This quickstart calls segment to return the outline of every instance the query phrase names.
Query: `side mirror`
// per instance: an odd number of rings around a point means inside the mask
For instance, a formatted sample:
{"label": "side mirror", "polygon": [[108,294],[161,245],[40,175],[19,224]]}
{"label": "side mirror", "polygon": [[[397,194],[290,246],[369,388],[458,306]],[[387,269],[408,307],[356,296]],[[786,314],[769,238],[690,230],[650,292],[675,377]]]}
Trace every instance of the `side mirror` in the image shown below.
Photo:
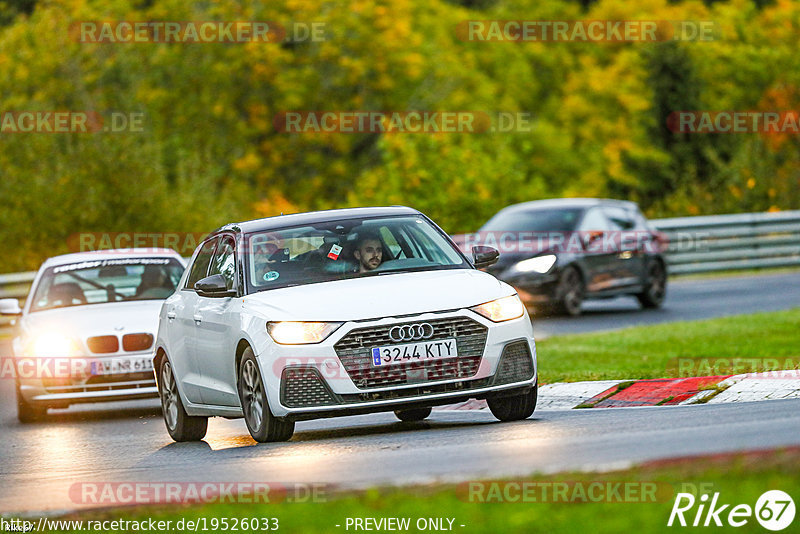
{"label": "side mirror", "polygon": [[498,250],[492,247],[479,245],[472,247],[473,264],[477,268],[482,268],[490,266],[497,262],[500,254]]}
{"label": "side mirror", "polygon": [[589,231],[583,233],[583,240],[584,248],[588,247],[597,240],[603,237],[603,231]]}
{"label": "side mirror", "polygon": [[0,315],[7,316],[20,316],[22,313],[22,309],[20,308],[18,300],[13,298],[9,298],[5,299],[0,299]]}
{"label": "side mirror", "polygon": [[200,296],[207,297],[225,297],[236,296],[236,290],[228,290],[226,279],[220,274],[215,274],[199,280],[195,283],[194,288]]}

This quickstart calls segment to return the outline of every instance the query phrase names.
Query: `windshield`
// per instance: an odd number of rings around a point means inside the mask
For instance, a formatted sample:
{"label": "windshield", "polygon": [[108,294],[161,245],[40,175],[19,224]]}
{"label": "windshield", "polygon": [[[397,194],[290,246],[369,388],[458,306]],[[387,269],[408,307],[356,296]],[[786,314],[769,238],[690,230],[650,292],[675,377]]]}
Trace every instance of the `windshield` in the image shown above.
{"label": "windshield", "polygon": [[48,309],[132,300],[163,300],[173,293],[184,269],[183,265],[174,258],[127,258],[85,261],[48,268],[41,278],[35,291],[30,311],[34,312]]}
{"label": "windshield", "polygon": [[526,232],[568,232],[574,230],[583,212],[583,208],[552,208],[550,209],[535,209],[524,211],[519,210],[498,213],[483,226],[479,231],[488,231],[503,232],[507,231]]}
{"label": "windshield", "polygon": [[303,226],[252,234],[248,236],[248,276],[249,292],[255,292],[270,289],[350,278],[400,272],[471,267],[443,235],[423,217],[414,216],[332,221],[310,226]]}

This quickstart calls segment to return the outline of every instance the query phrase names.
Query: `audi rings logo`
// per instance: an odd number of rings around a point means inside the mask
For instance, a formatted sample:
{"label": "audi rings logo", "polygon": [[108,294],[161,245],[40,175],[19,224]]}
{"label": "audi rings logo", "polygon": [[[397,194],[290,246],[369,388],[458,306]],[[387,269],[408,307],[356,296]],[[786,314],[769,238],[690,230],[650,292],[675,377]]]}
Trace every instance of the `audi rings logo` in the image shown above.
{"label": "audi rings logo", "polygon": [[428,323],[421,323],[412,325],[394,326],[389,331],[389,336],[392,341],[396,342],[421,340],[430,338],[433,336],[434,330],[433,326]]}

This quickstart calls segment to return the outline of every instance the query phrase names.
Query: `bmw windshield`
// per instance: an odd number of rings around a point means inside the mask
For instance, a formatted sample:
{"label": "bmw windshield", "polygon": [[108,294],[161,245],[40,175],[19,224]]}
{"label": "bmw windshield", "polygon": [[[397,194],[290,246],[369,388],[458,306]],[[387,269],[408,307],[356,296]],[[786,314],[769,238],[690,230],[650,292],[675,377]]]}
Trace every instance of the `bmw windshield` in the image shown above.
{"label": "bmw windshield", "polygon": [[31,312],[50,309],[121,301],[142,300],[162,300],[172,294],[184,270],[180,262],[173,258],[146,257],[148,258],[127,258],[84,261],[51,267],[43,274],[36,288],[31,306]]}
{"label": "bmw windshield", "polygon": [[422,216],[404,216],[366,219],[335,220],[317,224],[249,234],[247,238],[247,272],[249,293],[290,286],[401,272],[446,269],[463,269],[472,267],[442,233]]}

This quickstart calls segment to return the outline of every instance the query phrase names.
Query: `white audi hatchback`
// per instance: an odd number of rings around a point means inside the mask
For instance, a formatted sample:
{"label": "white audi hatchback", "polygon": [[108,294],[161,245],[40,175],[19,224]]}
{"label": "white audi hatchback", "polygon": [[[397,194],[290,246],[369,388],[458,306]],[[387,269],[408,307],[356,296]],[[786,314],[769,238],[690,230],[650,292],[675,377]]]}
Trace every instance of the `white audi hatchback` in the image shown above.
{"label": "white audi hatchback", "polygon": [[173,293],[185,267],[183,259],[174,251],[167,249],[127,249],[69,254],[46,259],[36,275],[24,306],[21,310],[16,299],[0,299],[0,315],[17,316],[17,326],[12,342],[14,361],[18,418],[22,423],[42,419],[50,408],[64,408],[76,403],[89,403],[154,397],[158,394],[153,376],[152,357],[159,310],[165,298]]}
{"label": "white audi hatchback", "polygon": [[154,361],[166,428],[176,441],[199,440],[206,435],[208,416],[243,417],[253,438],[260,442],[289,440],[297,420],[390,411],[405,422],[426,419],[432,406],[485,398],[493,414],[503,422],[531,417],[537,401],[537,373],[532,324],[513,288],[476,268],[495,263],[499,253],[490,247],[476,247],[470,262],[439,227],[420,212],[406,207],[346,209],[280,216],[224,226],[211,234],[195,252],[175,294],[166,299],[161,309]]}

